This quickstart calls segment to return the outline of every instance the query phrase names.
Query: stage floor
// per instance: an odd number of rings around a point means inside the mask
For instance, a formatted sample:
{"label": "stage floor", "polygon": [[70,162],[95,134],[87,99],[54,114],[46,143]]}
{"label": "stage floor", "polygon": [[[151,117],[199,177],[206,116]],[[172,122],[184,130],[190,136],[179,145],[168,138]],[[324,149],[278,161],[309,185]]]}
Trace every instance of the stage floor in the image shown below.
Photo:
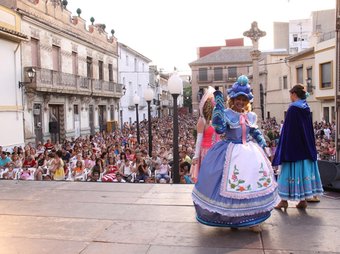
{"label": "stage floor", "polygon": [[271,217],[263,224],[261,233],[255,233],[245,229],[235,231],[227,228],[218,228],[201,225],[195,219],[195,212],[191,199],[191,192],[193,185],[141,184],[95,183],[57,182],[11,181],[1,180],[0,185],[0,254],[91,254],[144,253],[153,254],[157,253],[168,254],[238,253],[242,254],[323,253],[340,253],[340,193],[326,193],[319,203],[311,203],[305,212],[295,208],[296,203],[291,202],[287,212],[273,211]]}

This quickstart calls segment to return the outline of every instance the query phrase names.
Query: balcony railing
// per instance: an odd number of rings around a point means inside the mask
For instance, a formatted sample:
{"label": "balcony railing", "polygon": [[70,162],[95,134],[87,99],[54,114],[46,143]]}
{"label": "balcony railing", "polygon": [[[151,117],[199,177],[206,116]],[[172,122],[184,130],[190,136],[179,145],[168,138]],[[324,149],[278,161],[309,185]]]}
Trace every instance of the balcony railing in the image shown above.
{"label": "balcony railing", "polygon": [[199,75],[197,75],[197,82],[200,83],[212,83],[229,82],[235,82],[237,78],[237,76],[233,76],[223,75],[221,78],[221,75],[215,75],[217,76],[211,75],[209,75],[205,77],[199,77]]}
{"label": "balcony railing", "polygon": [[[113,97],[120,98],[122,95],[122,85],[115,83],[112,81],[105,81],[96,79],[92,79],[87,77],[65,73],[47,69],[34,67],[36,71],[36,76],[32,83],[26,85],[27,88],[33,89],[37,91],[65,94],[91,95],[96,96],[109,97]],[[25,72],[29,67],[25,67]]]}

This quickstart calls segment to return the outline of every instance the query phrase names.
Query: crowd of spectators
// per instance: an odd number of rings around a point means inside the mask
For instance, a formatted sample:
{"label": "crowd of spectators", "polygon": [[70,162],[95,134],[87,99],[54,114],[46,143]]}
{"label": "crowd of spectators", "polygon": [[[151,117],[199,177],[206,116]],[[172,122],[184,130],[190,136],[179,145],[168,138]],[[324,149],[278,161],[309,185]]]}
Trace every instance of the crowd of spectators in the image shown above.
{"label": "crowd of spectators", "polygon": [[[44,143],[33,144],[29,143],[23,147],[15,147],[10,151],[5,151],[0,145],[0,178],[5,179],[36,180],[49,180],[120,182],[152,182],[169,183],[171,179],[171,169],[173,162],[173,152],[172,147],[173,143],[172,116],[152,119],[152,155],[148,155],[148,120],[140,121],[140,145],[137,141],[136,124],[124,124],[122,130],[116,130],[111,133],[101,132],[92,135],[70,139],[60,143],[52,143],[50,139]],[[179,137],[180,179],[181,183],[190,183],[190,166],[194,151],[195,142],[194,131],[197,119],[188,114],[179,114]]]}
{"label": "crowd of spectators", "polygon": [[[49,139],[44,143],[28,144],[23,147],[15,147],[10,151],[5,151],[0,145],[0,178],[5,179],[38,180],[50,180],[119,182],[171,183],[171,171],[173,164],[173,143],[172,116],[152,119],[152,155],[148,155],[148,120],[140,121],[140,145],[137,141],[136,124],[124,124],[122,130],[116,130],[111,133],[99,132],[94,135],[79,137],[75,139],[66,140],[62,143],[52,143]],[[189,114],[179,114],[179,153],[180,183],[191,183],[190,174],[191,159],[193,158],[195,147],[195,131],[197,118]],[[318,122],[314,122],[314,129],[319,160],[335,160],[335,123]],[[267,143],[265,150],[269,160],[273,159],[283,122],[277,123],[274,117],[261,122],[261,128]]]}
{"label": "crowd of spectators", "polygon": [[[336,151],[335,146],[335,133],[336,131],[334,122],[330,123],[324,121],[319,122],[313,122],[314,129],[316,146],[317,152],[317,156],[318,160],[322,160],[335,161],[335,155]],[[266,153],[269,158],[272,159],[275,153],[276,147],[280,134],[281,129],[283,124],[283,120],[278,124],[275,118],[269,118],[262,122],[262,130],[267,143]]]}

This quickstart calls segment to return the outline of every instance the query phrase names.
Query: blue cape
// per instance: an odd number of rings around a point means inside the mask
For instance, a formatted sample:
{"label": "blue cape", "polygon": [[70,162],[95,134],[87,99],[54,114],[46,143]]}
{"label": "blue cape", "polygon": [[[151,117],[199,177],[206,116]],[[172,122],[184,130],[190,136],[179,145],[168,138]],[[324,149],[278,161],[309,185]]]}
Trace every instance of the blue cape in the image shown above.
{"label": "blue cape", "polygon": [[309,159],[315,161],[317,160],[317,154],[315,144],[315,139],[310,109],[308,105],[305,100],[300,100],[291,104],[288,110],[281,133],[275,155],[273,160],[272,165],[275,166],[282,164],[282,162],[295,162],[300,160]]}

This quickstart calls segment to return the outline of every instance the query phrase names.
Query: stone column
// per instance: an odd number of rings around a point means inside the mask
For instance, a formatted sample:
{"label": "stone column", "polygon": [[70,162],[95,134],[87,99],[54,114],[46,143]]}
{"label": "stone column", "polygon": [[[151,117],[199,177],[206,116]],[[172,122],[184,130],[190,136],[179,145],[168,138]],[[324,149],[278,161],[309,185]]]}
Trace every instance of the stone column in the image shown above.
{"label": "stone column", "polygon": [[[258,28],[257,23],[255,20],[251,25],[251,29],[247,31],[244,32],[243,35],[251,39],[253,46],[253,50],[250,52],[253,63],[253,79],[251,83],[251,88],[252,86],[254,96],[253,103],[253,110],[257,115],[259,120],[262,118],[262,112],[260,102],[260,96],[259,75],[259,69],[258,62],[261,55],[261,51],[258,50],[258,46],[259,40],[260,38],[265,36],[266,32],[262,31]],[[260,125],[260,122],[257,123]]]}

